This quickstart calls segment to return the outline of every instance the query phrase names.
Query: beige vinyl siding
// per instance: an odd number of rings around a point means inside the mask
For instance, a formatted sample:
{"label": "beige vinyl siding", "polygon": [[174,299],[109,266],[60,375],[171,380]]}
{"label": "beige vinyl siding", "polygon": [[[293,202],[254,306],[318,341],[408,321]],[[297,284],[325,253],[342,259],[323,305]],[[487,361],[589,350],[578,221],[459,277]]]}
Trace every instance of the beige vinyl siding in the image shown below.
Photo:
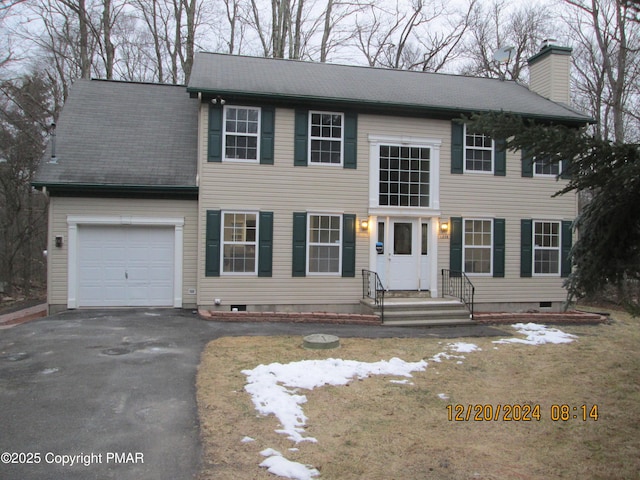
{"label": "beige vinyl siding", "polygon": [[[49,207],[48,271],[48,303],[58,309],[66,308],[68,289],[68,241],[68,232],[67,217],[71,215],[98,216],[178,217],[184,218],[183,245],[183,283],[182,294],[184,306],[195,306],[195,295],[188,293],[189,289],[195,289],[197,285],[196,277],[197,227],[197,202],[192,200],[125,199],[51,197]],[[64,246],[60,248],[53,247],[53,239],[59,235],[64,236]]]}
{"label": "beige vinyl siding", "polygon": [[[573,220],[577,212],[577,202],[574,194],[552,198],[567,182],[562,180],[558,181],[553,177],[521,177],[521,152],[507,152],[507,172],[505,177],[479,173],[451,174],[451,122],[443,120],[359,115],[359,153],[363,152],[363,141],[368,150],[368,134],[412,137],[442,140],[440,151],[440,209],[442,221],[449,221],[450,217],[477,218],[504,218],[506,223],[505,240],[505,278],[472,275],[471,279],[476,288],[476,302],[487,303],[507,303],[553,301],[563,301],[567,297],[562,285],[565,279],[558,277],[542,277],[520,278],[520,219],[559,220]],[[438,239],[437,270],[449,269],[449,237]],[[364,160],[368,165],[368,158],[359,159],[359,167]]]}
{"label": "beige vinyl siding", "polygon": [[[476,275],[469,277],[476,288],[476,301],[482,303],[504,303],[562,301],[566,299],[566,292],[562,286],[565,279],[558,277],[542,277],[520,278],[520,219],[549,220],[573,220],[577,213],[576,195],[570,194],[552,198],[567,182],[562,180],[556,181],[555,177],[521,177],[521,152],[507,152],[507,172],[505,177],[476,173],[457,175],[450,174],[450,137],[446,138],[441,153],[441,203],[442,219],[447,220],[452,217],[475,218],[505,218],[505,278],[496,278]],[[449,239],[440,238],[438,268],[449,268]]]}
{"label": "beige vinyl siding", "polygon": [[[275,119],[274,165],[229,162],[207,163],[207,148],[202,146],[200,162],[200,230],[198,251],[201,259],[198,266],[198,305],[212,306],[215,299],[220,299],[225,309],[236,304],[251,306],[258,305],[267,308],[272,305],[304,305],[331,311],[334,305],[356,305],[361,297],[362,285],[360,270],[368,267],[368,235],[356,225],[356,277],[344,278],[339,275],[292,277],[292,260],[293,212],[341,213],[357,215],[358,222],[367,215],[368,176],[368,146],[359,130],[357,169],[348,169],[333,165],[315,165],[294,167],[294,110],[277,108]],[[206,277],[204,273],[206,210],[241,211],[268,211],[274,213],[272,277],[238,276],[223,274],[219,277]],[[207,115],[208,105],[203,104],[200,137],[207,138],[208,119]]]}
{"label": "beige vinyl siding", "polygon": [[557,55],[551,54],[529,66],[530,70],[530,89],[535,92],[553,101],[563,103],[568,105],[570,102],[570,94],[569,85],[571,62],[571,56],[567,55]]}
{"label": "beige vinyl siding", "polygon": [[[276,109],[274,165],[261,165],[253,163],[207,163],[208,104],[201,109],[200,128],[201,149],[199,166],[200,176],[198,291],[198,305],[211,307],[216,299],[220,299],[224,310],[235,304],[264,309],[314,305],[328,311],[339,305],[357,305],[362,293],[360,272],[362,268],[376,268],[369,265],[369,248],[373,248],[367,233],[359,228],[360,220],[368,216],[369,194],[369,135],[405,137],[440,140],[440,218],[446,222],[452,217],[504,218],[506,222],[505,278],[473,276],[472,280],[476,288],[476,301],[482,303],[517,303],[565,300],[561,277],[520,278],[520,219],[571,220],[575,218],[577,204],[573,195],[551,198],[565,182],[543,177],[521,178],[521,153],[507,152],[507,173],[504,177],[487,174],[466,173],[462,175],[451,175],[451,121],[358,114],[358,168],[354,170],[333,166],[293,167],[294,125],[294,110],[280,108]],[[273,264],[272,277],[236,276],[204,277],[206,210],[272,211],[274,216]],[[350,213],[357,214],[356,277],[320,276],[291,277],[292,214],[305,211],[324,213]],[[438,254],[433,263],[438,272],[449,267],[449,237],[438,239]]]}
{"label": "beige vinyl siding", "polygon": [[359,115],[359,149],[361,145],[366,146],[366,156],[363,160],[368,162],[368,135],[385,135],[401,137],[410,137],[426,139],[442,140],[444,149],[444,143],[451,134],[451,129],[450,122],[419,118],[372,115]]}

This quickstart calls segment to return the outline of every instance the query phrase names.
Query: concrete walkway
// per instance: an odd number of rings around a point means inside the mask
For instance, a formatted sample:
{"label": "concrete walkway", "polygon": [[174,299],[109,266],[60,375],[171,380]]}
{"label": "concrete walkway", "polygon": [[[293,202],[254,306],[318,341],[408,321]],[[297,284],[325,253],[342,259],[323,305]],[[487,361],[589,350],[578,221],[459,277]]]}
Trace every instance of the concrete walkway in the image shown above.
{"label": "concrete walkway", "polygon": [[4,453],[0,467],[0,478],[13,480],[62,479],[177,480],[195,478],[199,469],[201,452],[195,390],[195,377],[202,350],[209,341],[224,336],[305,335],[312,333],[326,333],[344,337],[422,337],[449,338],[475,336],[505,336],[507,332],[485,326],[429,328],[375,327],[344,325],[265,323],[224,323],[204,321],[195,314],[176,310],[137,309],[133,310],[94,310],[72,311],[31,321],[0,332],[0,456],[5,452],[10,453],[8,464]]}
{"label": "concrete walkway", "polygon": [[47,304],[41,304],[0,315],[0,329],[5,328],[9,328],[15,325],[46,316],[47,312]]}

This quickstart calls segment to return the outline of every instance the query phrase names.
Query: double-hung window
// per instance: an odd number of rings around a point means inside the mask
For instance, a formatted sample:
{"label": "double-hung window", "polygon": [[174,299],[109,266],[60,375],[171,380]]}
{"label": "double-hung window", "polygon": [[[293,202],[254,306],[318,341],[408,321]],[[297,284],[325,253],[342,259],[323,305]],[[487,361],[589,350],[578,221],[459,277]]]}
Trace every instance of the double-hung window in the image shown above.
{"label": "double-hung window", "polygon": [[494,140],[489,136],[482,134],[472,132],[465,124],[464,129],[464,170],[467,172],[481,172],[492,173],[494,169]]}
{"label": "double-hung window", "polygon": [[474,132],[468,125],[455,120],[451,124],[452,128],[451,135],[451,174],[458,174],[471,173],[492,174],[496,176],[506,176],[507,164],[507,153],[505,149],[504,139],[496,139],[478,132]]}
{"label": "double-hung window", "polygon": [[230,106],[225,106],[224,111],[224,146],[223,148],[225,160],[258,161],[260,157],[259,147],[260,129],[260,108],[254,107]]}
{"label": "double-hung window", "polygon": [[533,221],[533,273],[536,275],[560,275],[561,244],[560,235],[560,222],[556,221]]}
{"label": "double-hung window", "polygon": [[465,274],[492,274],[492,247],[493,243],[492,234],[492,220],[476,219],[464,219],[463,244],[463,262]]}
{"label": "double-hung window", "polygon": [[292,259],[292,277],[299,277],[326,275],[348,277],[355,277],[356,271],[355,255],[356,251],[356,215],[351,213],[307,212],[293,212]]}
{"label": "double-hung window", "polygon": [[296,108],[295,113],[294,144],[294,166],[298,167],[307,166],[320,166],[341,167],[345,169],[357,169],[357,136],[358,129],[356,112],[350,111],[341,112],[312,110],[304,108]]}
{"label": "double-hung window", "polygon": [[463,272],[469,275],[490,276],[498,278],[505,276],[505,255],[506,223],[504,218],[473,218],[451,217],[450,256],[450,269],[454,272]]}
{"label": "double-hung window", "polygon": [[536,159],[534,162],[534,172],[535,176],[550,176],[557,177],[560,173],[560,163],[556,162],[551,163],[548,158],[544,159]]}
{"label": "double-hung window", "polygon": [[344,119],[344,113],[323,112],[311,111],[309,117],[309,132],[310,164],[321,164],[342,165],[343,161]]}
{"label": "double-hung window", "polygon": [[308,273],[313,274],[337,274],[341,272],[342,232],[342,216],[330,214],[309,214],[308,221]]}
{"label": "double-hung window", "polygon": [[273,212],[266,211],[254,212],[206,210],[205,237],[205,277],[218,277],[222,275],[256,275],[260,277],[272,277],[273,243]]}
{"label": "double-hung window", "polygon": [[223,212],[222,227],[223,225],[222,266],[222,272],[230,274],[256,274],[257,270],[256,254],[257,250],[257,233],[258,229],[256,213],[230,212]]}

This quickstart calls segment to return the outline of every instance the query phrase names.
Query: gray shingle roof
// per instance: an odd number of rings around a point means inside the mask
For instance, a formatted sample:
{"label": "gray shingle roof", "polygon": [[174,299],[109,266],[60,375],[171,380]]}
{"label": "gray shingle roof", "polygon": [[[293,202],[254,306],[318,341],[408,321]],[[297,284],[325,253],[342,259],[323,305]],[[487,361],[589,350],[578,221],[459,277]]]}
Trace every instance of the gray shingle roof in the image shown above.
{"label": "gray shingle roof", "polygon": [[56,134],[56,164],[50,162],[51,154],[51,141],[42,160],[34,184],[39,185],[74,184],[165,187],[195,187],[197,168],[197,141],[198,101],[189,97],[184,86],[175,86],[107,81],[79,80],[72,87],[57,123]]}
{"label": "gray shingle roof", "polygon": [[543,118],[583,123],[591,118],[565,106],[546,99],[515,82],[444,74],[439,74],[287,60],[237,56],[202,52],[197,54],[188,86],[189,92],[204,92],[216,95],[240,95],[249,93],[256,97],[277,97],[290,100],[305,99],[309,101],[351,103],[372,108],[405,108],[414,110],[454,116],[469,112],[504,111],[536,118]]}

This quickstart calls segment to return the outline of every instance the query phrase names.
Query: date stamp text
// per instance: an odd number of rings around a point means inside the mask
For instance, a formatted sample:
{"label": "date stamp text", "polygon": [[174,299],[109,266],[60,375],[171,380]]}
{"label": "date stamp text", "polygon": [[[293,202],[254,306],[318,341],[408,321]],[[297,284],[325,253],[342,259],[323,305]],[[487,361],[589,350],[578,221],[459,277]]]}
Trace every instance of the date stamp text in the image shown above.
{"label": "date stamp text", "polygon": [[597,404],[591,405],[583,404],[579,405],[561,404],[553,404],[548,408],[544,408],[539,404],[448,404],[447,408],[447,421],[458,422],[495,422],[499,421],[506,422],[525,422],[540,421],[544,419],[564,422],[573,420],[580,421],[597,421],[599,416]]}

